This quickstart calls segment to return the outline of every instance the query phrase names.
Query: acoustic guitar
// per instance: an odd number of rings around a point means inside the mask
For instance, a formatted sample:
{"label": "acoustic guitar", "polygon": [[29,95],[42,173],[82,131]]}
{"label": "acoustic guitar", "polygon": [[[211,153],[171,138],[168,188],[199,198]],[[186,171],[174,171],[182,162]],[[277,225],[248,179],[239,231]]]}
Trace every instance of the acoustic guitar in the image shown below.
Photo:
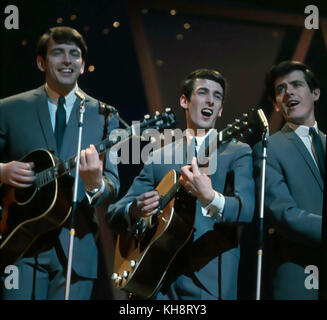
{"label": "acoustic guitar", "polygon": [[[7,185],[2,186],[0,192],[1,217],[0,224],[0,248],[1,260],[0,259],[1,270],[8,264],[13,264],[25,254],[36,240],[42,235],[62,226],[69,217],[71,212],[73,179],[69,174],[75,167],[75,156],[65,161],[61,161],[48,151],[43,149],[37,149],[24,157],[19,161],[26,162],[34,162],[36,178],[33,186],[26,188],[14,188]],[[142,135],[147,129],[155,129],[159,131],[167,128],[171,128],[175,125],[176,119],[175,115],[170,109],[166,109],[165,113],[157,115],[151,118],[146,116],[144,121],[135,124],[124,131],[123,140],[122,135],[110,136],[94,146],[100,155],[120,142],[122,142],[137,134]]]}

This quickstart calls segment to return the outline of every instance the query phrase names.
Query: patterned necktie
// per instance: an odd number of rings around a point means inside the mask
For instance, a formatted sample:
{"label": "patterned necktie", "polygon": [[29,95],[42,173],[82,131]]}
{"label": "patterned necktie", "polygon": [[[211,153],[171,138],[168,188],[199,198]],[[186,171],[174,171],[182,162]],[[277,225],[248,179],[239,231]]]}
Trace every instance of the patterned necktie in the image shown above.
{"label": "patterned necktie", "polygon": [[58,105],[56,115],[55,135],[56,140],[57,144],[58,153],[60,153],[64,134],[66,126],[66,112],[64,106],[65,102],[65,98],[61,96],[58,100]]}
{"label": "patterned necktie", "polygon": [[309,132],[312,137],[312,147],[315,158],[321,173],[322,177],[324,177],[325,164],[324,161],[324,152],[322,142],[320,137],[314,127],[310,127]]}

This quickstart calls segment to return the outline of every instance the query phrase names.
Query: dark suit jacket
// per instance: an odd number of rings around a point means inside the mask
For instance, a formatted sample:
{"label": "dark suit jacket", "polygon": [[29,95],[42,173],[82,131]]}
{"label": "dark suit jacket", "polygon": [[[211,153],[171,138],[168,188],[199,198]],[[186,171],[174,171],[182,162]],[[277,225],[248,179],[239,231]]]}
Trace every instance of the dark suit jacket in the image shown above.
{"label": "dark suit jacket", "polygon": [[[47,95],[43,86],[36,89],[0,100],[0,162],[8,162],[14,160],[19,160],[32,151],[41,148],[51,151],[63,161],[76,155],[77,151],[79,108],[80,100],[77,99],[70,116],[65,132],[61,153],[58,154],[48,108]],[[111,163],[107,154],[104,172],[106,185],[104,193],[97,199],[92,207],[87,203],[82,179],[79,179],[78,196],[78,202],[83,204],[81,209],[78,213],[78,223],[74,242],[73,269],[78,275],[90,278],[97,278],[97,250],[93,233],[94,227],[93,218],[94,206],[106,200],[114,200],[118,193],[119,183],[117,166]],[[81,149],[86,148],[101,141],[103,137],[105,118],[98,113],[98,101],[86,95],[83,131]],[[59,236],[60,242],[67,258],[68,254],[70,222],[61,229]],[[108,133],[118,125],[117,120],[111,118],[108,123]],[[71,173],[74,177],[75,170]]]}
{"label": "dark suit jacket", "polygon": [[[304,273],[304,267],[311,265],[319,266],[320,253],[319,248],[321,237],[322,208],[323,204],[323,180],[314,161],[301,140],[286,124],[280,131],[270,137],[268,141],[265,192],[265,206],[267,214],[267,223],[272,223],[276,233],[272,236],[273,242],[273,298],[278,299],[317,299],[318,290],[309,290],[305,288],[304,282],[308,274]],[[260,187],[260,170],[262,166],[261,155],[261,142],[254,147],[254,161],[256,181],[258,188]],[[321,131],[320,133],[324,146],[326,145],[326,137]]]}
{"label": "dark suit jacket", "polygon": [[[200,204],[198,200],[193,234],[186,247],[182,249],[176,258],[169,273],[167,274],[162,287],[156,298],[161,299],[236,299],[237,278],[239,255],[237,229],[239,223],[249,222],[252,218],[254,209],[254,182],[252,178],[252,163],[251,150],[248,145],[238,142],[228,142],[219,147],[216,159],[218,163],[217,170],[211,177],[213,188],[223,194],[229,176],[233,180],[230,193],[225,195],[225,204],[222,221],[219,222],[215,219],[204,217],[200,209]],[[174,169],[179,172],[182,166],[186,164],[186,141],[182,139],[153,153],[153,159],[162,159],[165,154],[167,158],[175,159],[175,150],[180,151],[182,148],[184,159],[182,164],[145,164],[143,169],[130,188],[126,195],[118,202],[109,206],[107,221],[115,229],[121,231],[127,228],[125,209],[126,205],[132,202],[134,198],[143,193],[154,189],[169,170]]]}

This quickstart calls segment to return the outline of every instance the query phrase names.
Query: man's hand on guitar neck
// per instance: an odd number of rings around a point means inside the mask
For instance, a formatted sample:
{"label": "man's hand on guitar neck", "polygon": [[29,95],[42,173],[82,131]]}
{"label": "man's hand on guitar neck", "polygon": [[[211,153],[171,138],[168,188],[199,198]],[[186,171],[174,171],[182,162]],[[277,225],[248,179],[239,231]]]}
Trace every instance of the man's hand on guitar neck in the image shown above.
{"label": "man's hand on guitar neck", "polygon": [[212,183],[210,178],[205,174],[200,173],[196,158],[194,157],[192,160],[192,164],[181,167],[181,175],[179,180],[181,184],[185,187],[185,189],[189,191],[201,201],[202,207],[205,207],[212,202],[215,196],[215,192],[212,187]]}
{"label": "man's hand on guitar neck", "polygon": [[101,160],[97,151],[95,147],[91,144],[89,148],[81,151],[80,158],[80,176],[84,182],[85,190],[89,191],[96,188],[100,188],[102,184],[103,166],[103,160]]}
{"label": "man's hand on guitar neck", "polygon": [[35,174],[33,170],[34,166],[34,162],[28,162],[28,163],[16,161],[12,161],[10,162],[1,164],[0,169],[0,183],[9,185],[13,187],[22,188],[30,187],[35,179]]}

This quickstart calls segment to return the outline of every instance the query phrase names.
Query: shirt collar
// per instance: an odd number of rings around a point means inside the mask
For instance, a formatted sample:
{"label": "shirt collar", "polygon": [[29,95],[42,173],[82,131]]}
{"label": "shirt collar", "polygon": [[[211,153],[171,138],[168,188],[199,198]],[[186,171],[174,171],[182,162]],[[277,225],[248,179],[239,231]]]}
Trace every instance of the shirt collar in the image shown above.
{"label": "shirt collar", "polygon": [[189,144],[191,142],[193,138],[195,138],[197,142],[197,145],[200,146],[208,135],[210,134],[212,130],[214,130],[212,127],[205,135],[201,136],[194,136],[193,133],[194,133],[193,130],[186,129],[186,137]]}
{"label": "shirt collar", "polygon": [[[309,132],[310,127],[302,125],[296,125],[292,123],[287,123],[290,128],[293,129],[296,134],[301,137],[306,137],[310,135]],[[319,133],[317,123],[315,120],[314,127],[318,134],[318,131]]]}
{"label": "shirt collar", "polygon": [[[58,101],[58,100],[60,96],[57,92],[50,88],[48,84],[46,82],[45,87],[45,89],[50,100],[53,104],[57,105]],[[77,98],[75,94],[76,90],[78,90],[78,86],[76,83],[76,85],[65,97],[65,104],[68,106],[70,106],[74,104]]]}

